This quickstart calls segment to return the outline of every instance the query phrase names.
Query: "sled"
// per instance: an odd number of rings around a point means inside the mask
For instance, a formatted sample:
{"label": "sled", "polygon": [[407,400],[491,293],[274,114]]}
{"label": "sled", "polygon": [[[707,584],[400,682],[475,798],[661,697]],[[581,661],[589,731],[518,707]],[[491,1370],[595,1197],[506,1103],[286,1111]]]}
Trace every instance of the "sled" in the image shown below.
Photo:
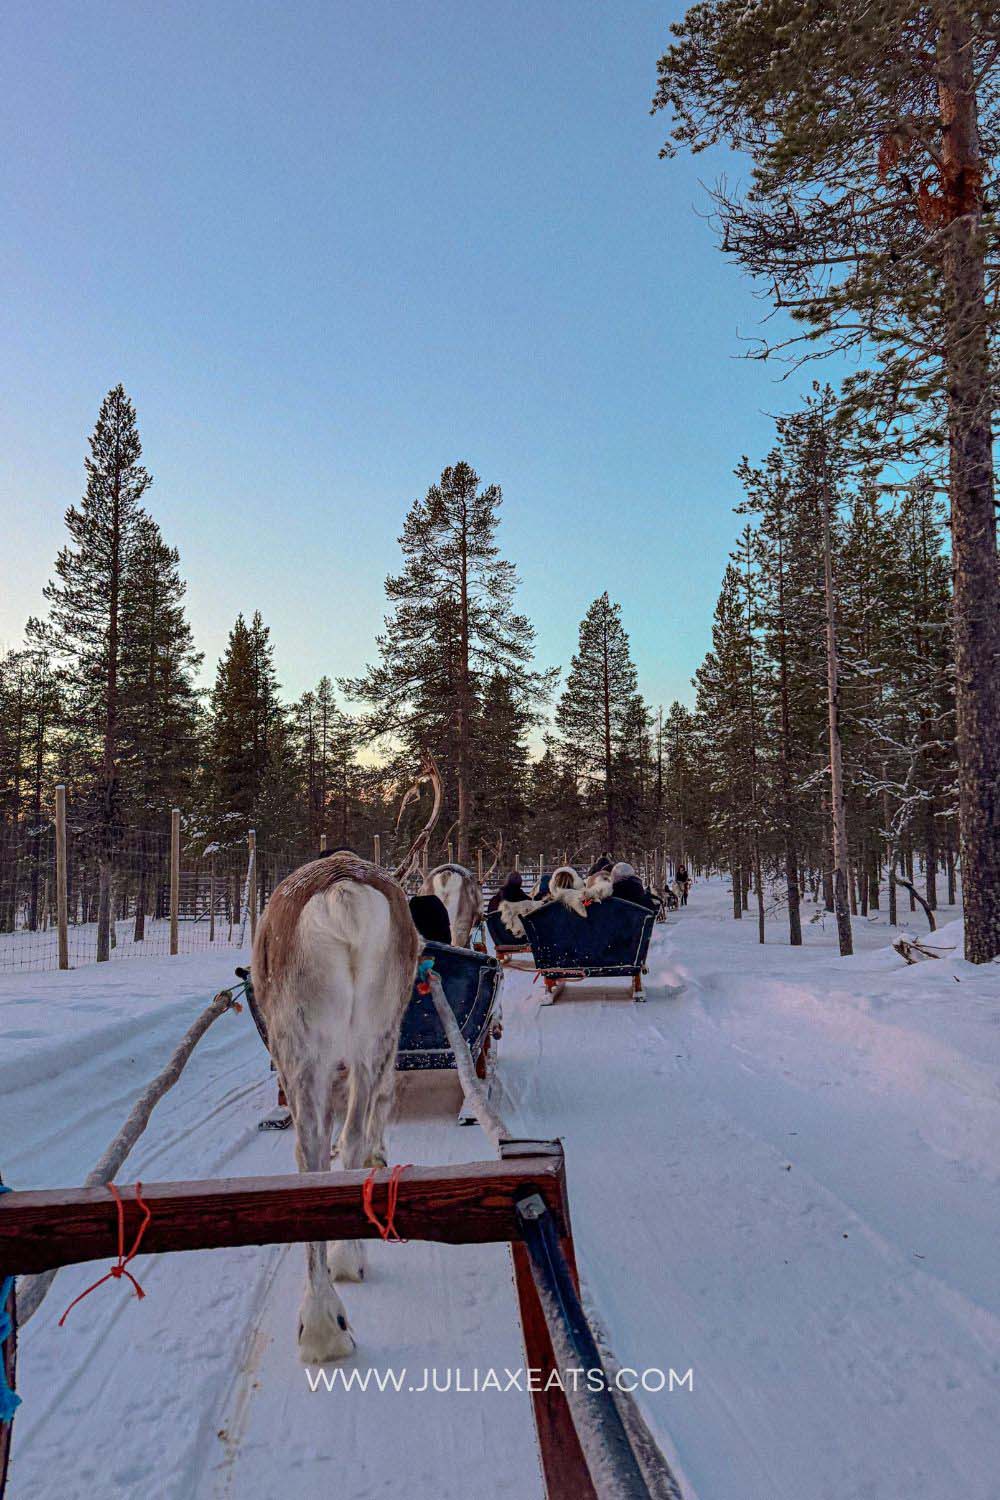
{"label": "sled", "polygon": [[513,955],[531,952],[530,944],[526,938],[516,936],[504,923],[498,910],[486,915],[486,928],[493,943],[497,959],[502,965],[506,965]]}
{"label": "sled", "polygon": [[[501,1033],[499,994],[502,975],[499,960],[475,950],[427,941],[424,946],[422,958],[433,960],[446,997],[475,1062],[478,1077],[489,1080],[495,1065],[495,1044]],[[455,1059],[429,995],[420,993],[416,985],[401,1024],[397,1068],[401,1071],[456,1069]]]}
{"label": "sled", "polygon": [[646,908],[618,897],[611,897],[603,901],[589,904],[585,920],[560,902],[551,903],[523,916],[522,921],[530,942],[535,968],[543,976],[549,1004],[559,998],[568,982],[584,979],[626,977],[630,979],[633,999],[638,1002],[645,999],[642,982],[654,921],[654,913]]}

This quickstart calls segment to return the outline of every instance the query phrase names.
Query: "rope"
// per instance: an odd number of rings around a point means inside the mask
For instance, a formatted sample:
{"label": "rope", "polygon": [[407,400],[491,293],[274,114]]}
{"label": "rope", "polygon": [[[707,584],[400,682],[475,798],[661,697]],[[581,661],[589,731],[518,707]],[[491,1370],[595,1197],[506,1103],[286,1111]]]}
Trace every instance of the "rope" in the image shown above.
{"label": "rope", "polygon": [[407,1243],[398,1234],[394,1223],[401,1174],[413,1164],[401,1164],[392,1167],[387,1188],[387,1201],[386,1218],[384,1224],[379,1218],[373,1207],[372,1201],[376,1176],[379,1168],[373,1168],[362,1187],[362,1204],[366,1217],[376,1228],[384,1242]]}
{"label": "rope", "polygon": [[124,1204],[116,1184],[112,1182],[107,1184],[117,1206],[118,1228],[118,1260],[107,1273],[73,1299],[59,1320],[58,1326],[62,1327],[70,1311],[87,1296],[110,1279],[120,1279],[124,1276],[130,1281],[135,1290],[137,1299],[144,1299],[145,1292],[127,1267],[137,1254],[146,1229],[152,1217],[151,1211],[141,1197],[141,1181],[135,1184],[136,1202],[143,1211],[144,1216],[128,1256],[124,1252]]}
{"label": "rope", "polygon": [[[7,1307],[14,1287],[14,1276],[6,1276],[0,1284],[0,1421],[10,1423],[22,1399],[9,1384],[7,1376],[6,1342],[13,1332],[13,1321]],[[7,1185],[0,1183],[0,1194],[12,1191]]]}
{"label": "rope", "polygon": [[[177,1081],[198,1042],[215,1020],[230,1009],[241,1009],[235,996],[246,989],[245,984],[220,991],[189,1029],[164,1068],[147,1087],[134,1105],[126,1121],[82,1185],[88,1188],[109,1185],[116,1176],[141,1135],[146,1128],[156,1104]],[[22,1328],[38,1309],[57,1274],[57,1268],[21,1278],[18,1296],[19,1323]]]}

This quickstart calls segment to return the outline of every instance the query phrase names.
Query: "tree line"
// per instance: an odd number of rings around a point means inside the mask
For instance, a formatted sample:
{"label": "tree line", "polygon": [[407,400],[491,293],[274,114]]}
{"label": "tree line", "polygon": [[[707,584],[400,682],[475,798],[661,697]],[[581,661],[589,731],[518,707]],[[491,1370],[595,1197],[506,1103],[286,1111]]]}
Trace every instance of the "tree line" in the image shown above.
{"label": "tree line", "polygon": [[[442,770],[446,796],[435,850],[467,861],[475,847],[546,847],[573,855],[585,846],[635,844],[654,835],[651,714],[641,698],[619,607],[605,595],[593,603],[581,626],[579,648],[548,725],[558,671],[535,666],[535,629],[516,606],[517,572],[497,544],[503,494],[463,462],[448,468],[406,514],[400,538],[401,568],[384,583],[388,610],[372,664],[356,679],[326,675],[293,702],[281,692],[269,628],[258,611],[236,618],[210,687],[201,686],[202,655],[193,642],[180,559],[151,512],[136,411],[121,385],[106,395],[89,441],[83,497],[65,513],[67,536],[43,593],[47,610],[27,621],[24,645],[0,658],[0,927],[37,923],[38,870],[55,784],[65,784],[71,827],[89,840],[96,857],[98,954],[110,949],[115,868],[127,834],[165,838],[172,806],[183,809],[186,845],[194,854],[240,846],[252,826],[262,848],[289,848],[293,860],[342,843],[370,851],[377,832],[392,852],[395,808],[419,758],[430,751]],[[529,737],[545,724],[545,752],[533,759]],[[398,832],[397,843],[406,844],[419,807]],[[140,888],[147,869],[140,838]]]}

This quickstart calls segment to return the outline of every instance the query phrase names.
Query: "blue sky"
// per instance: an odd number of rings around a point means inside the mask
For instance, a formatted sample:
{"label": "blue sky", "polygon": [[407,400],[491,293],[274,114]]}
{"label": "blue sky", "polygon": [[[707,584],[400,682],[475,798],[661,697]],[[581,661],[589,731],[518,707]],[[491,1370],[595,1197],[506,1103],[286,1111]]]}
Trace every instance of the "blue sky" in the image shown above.
{"label": "blue sky", "polygon": [[682,5],[551,0],[273,0],[7,2],[0,51],[0,182],[5,230],[0,238],[0,512],[4,558],[0,645],[17,644],[63,539],[62,512],[81,495],[85,442],[105,390],[121,379],[137,405],[146,463],[156,478],[148,503],[181,555],[193,624],[210,675],[236,612],[259,608],[272,629],[280,680],[294,694],[328,674],[355,673],[371,655],[404,511],[448,464],[464,458],[505,491],[502,545],[521,570],[521,603],[538,627],[541,664],[568,664],[583,610],[604,589],[621,602],[648,701],[691,700],[690,677],[706,648],[721,574],[735,531],[733,466],[770,444],[769,412],[793,401],[772,370],[737,357],[765,308],[715,248],[702,187],[725,163],[720,158],[657,160],[667,122],[648,116],[657,60]]}

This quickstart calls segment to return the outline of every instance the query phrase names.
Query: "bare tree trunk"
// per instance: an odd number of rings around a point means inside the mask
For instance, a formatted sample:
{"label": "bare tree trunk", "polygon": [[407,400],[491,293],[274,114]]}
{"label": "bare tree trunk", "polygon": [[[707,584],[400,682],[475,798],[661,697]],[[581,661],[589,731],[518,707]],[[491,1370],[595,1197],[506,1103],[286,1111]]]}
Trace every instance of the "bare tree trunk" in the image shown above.
{"label": "bare tree trunk", "polygon": [[978,130],[974,50],[966,8],[941,3],[938,51],[941,134],[941,180],[945,235],[943,269],[948,415],[957,749],[966,959],[976,963],[990,962],[1000,951],[1000,581],[998,577],[992,443],[993,406],[985,280],[985,244],[982,230],[983,164]]}
{"label": "bare tree trunk", "polygon": [[842,754],[839,727],[839,667],[837,647],[830,516],[831,500],[828,483],[824,474],[822,505],[822,533],[823,539],[828,703],[828,727],[830,758],[830,795],[833,861],[833,889],[840,953],[844,956],[853,953],[853,940],[848,906],[847,877],[848,846],[843,783]]}

